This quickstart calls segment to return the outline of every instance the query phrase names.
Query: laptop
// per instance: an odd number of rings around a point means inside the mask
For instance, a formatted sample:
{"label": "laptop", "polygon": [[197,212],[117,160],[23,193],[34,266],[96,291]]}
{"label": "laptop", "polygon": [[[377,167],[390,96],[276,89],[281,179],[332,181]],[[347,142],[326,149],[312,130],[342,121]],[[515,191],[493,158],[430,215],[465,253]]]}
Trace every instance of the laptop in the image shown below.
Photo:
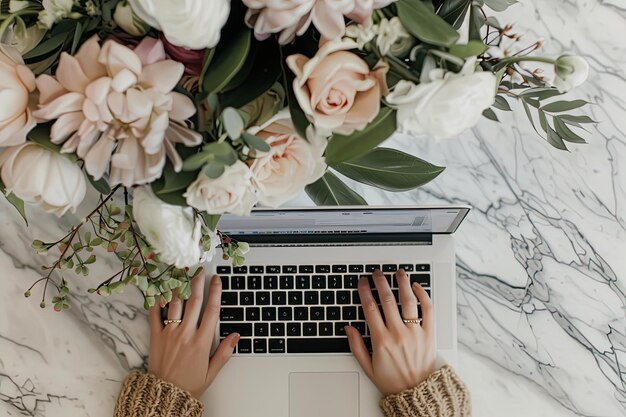
{"label": "laptop", "polygon": [[209,415],[228,417],[266,416],[271,417],[377,417],[381,415],[378,405],[381,395],[351,355],[343,327],[350,323],[362,333],[368,346],[370,342],[357,290],[357,280],[379,268],[383,271],[396,294],[395,270],[403,267],[413,282],[418,282],[427,289],[433,300],[436,322],[438,362],[455,364],[457,346],[455,249],[452,235],[470,210],[467,206],[352,207],[257,209],[248,217],[224,215],[217,227],[232,238],[250,243],[245,266],[235,267],[220,259],[210,266],[209,272],[220,274],[223,284],[222,309],[215,343],[234,331],[242,335],[233,357],[220,373],[203,398]]}

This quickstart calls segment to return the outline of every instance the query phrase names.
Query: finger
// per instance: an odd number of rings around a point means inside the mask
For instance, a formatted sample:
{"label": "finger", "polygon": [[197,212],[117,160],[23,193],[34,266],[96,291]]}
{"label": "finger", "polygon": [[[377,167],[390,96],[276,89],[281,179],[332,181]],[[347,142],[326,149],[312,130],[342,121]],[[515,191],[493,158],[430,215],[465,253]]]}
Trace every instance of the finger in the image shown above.
{"label": "finger", "polygon": [[419,301],[421,306],[422,316],[422,328],[427,331],[431,331],[434,327],[434,323],[433,308],[432,302],[426,291],[422,286],[415,282],[412,287],[414,293]]}
{"label": "finger", "polygon": [[372,294],[367,277],[363,277],[359,280],[358,287],[359,295],[365,316],[367,324],[370,330],[371,335],[375,338],[383,335],[386,330],[386,326],[382,319],[378,306]]}
{"label": "finger", "polygon": [[385,322],[388,328],[400,329],[404,326],[399,311],[396,298],[395,297],[384,274],[380,270],[376,270],[373,275],[376,288],[377,289],[385,317]]}
{"label": "finger", "polygon": [[161,309],[159,305],[155,305],[149,309],[149,321],[150,325],[151,339],[159,335],[163,329],[163,323],[161,319]]}
{"label": "finger", "polygon": [[210,345],[213,339],[220,314],[222,285],[221,279],[216,275],[214,275],[211,280],[209,288],[209,292],[205,309],[199,329],[199,337]]}
{"label": "finger", "polygon": [[209,362],[209,366],[206,380],[207,384],[211,384],[214,380],[220,371],[232,356],[233,352],[241,336],[237,333],[232,333],[221,342]]}
{"label": "finger", "polygon": [[404,319],[418,319],[418,314],[417,299],[411,288],[409,277],[407,275],[404,270],[400,269],[396,274],[396,279],[398,284],[400,303],[401,303],[402,315]]}
{"label": "finger", "polygon": [[185,306],[184,319],[182,325],[186,330],[193,330],[197,329],[204,296],[205,273],[201,270],[192,280],[192,290],[190,298],[187,301]]}
{"label": "finger", "polygon": [[[167,314],[169,320],[177,320],[182,319],[183,311],[183,301],[178,296],[177,291],[173,291],[172,299],[168,305],[168,309]],[[172,323],[167,326],[177,326],[177,323]]]}
{"label": "finger", "polygon": [[345,328],[351,352],[367,376],[371,379],[373,379],[373,366],[371,357],[366,347],[363,339],[358,330],[351,326],[346,326]]}

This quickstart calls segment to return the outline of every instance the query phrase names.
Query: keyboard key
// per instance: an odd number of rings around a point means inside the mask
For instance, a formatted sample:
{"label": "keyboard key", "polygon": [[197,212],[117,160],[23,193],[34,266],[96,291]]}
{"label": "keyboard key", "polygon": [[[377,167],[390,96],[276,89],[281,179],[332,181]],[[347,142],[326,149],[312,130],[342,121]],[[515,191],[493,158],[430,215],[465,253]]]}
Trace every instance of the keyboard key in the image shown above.
{"label": "keyboard key", "polygon": [[347,338],[293,338],[287,340],[287,353],[346,353],[350,352],[349,346]]}
{"label": "keyboard key", "polygon": [[277,312],[275,307],[263,307],[261,312],[261,316],[263,321],[275,321],[277,316]]}
{"label": "keyboard key", "polygon": [[270,326],[271,336],[284,336],[285,334],[285,324],[283,323],[271,323]]}
{"label": "keyboard key", "polygon": [[413,282],[418,282],[421,286],[426,287],[430,287],[431,285],[430,274],[411,274],[410,277],[411,284],[415,283]]}
{"label": "keyboard key", "polygon": [[373,290],[372,293],[372,295],[374,299],[377,304],[381,304],[381,303],[378,291],[377,290]]}
{"label": "keyboard key", "polygon": [[264,337],[269,336],[269,328],[268,323],[255,323],[254,326],[254,336],[260,337]]}
{"label": "keyboard key", "polygon": [[317,305],[319,302],[319,293],[316,291],[306,291],[304,294],[304,303],[307,305]]}
{"label": "keyboard key", "polygon": [[308,323],[303,323],[303,336],[316,336],[317,334],[317,324],[312,322],[306,322]]}
{"label": "keyboard key", "polygon": [[398,267],[394,264],[384,264],[382,268],[382,271],[385,272],[396,272]]}
{"label": "keyboard key", "polygon": [[312,288],[315,289],[325,289],[326,287],[326,276],[320,275],[313,275],[312,278]]}
{"label": "keyboard key", "polygon": [[369,337],[364,337],[363,339],[366,347],[369,352],[372,352],[372,347],[371,338]]}
{"label": "keyboard key", "polygon": [[228,290],[229,288],[230,278],[227,276],[221,276],[222,285],[222,289],[224,290]]}
{"label": "keyboard key", "polygon": [[256,307],[249,307],[247,308],[246,309],[246,321],[259,321],[260,319],[260,308]]}
{"label": "keyboard key", "polygon": [[231,267],[229,266],[217,266],[216,271],[217,274],[231,274]]}
{"label": "keyboard key", "polygon": [[328,288],[333,289],[338,289],[342,287],[342,276],[340,275],[332,275],[328,276]]}
{"label": "keyboard key", "polygon": [[285,353],[285,339],[280,338],[282,339],[269,339],[269,353]]}
{"label": "keyboard key", "polygon": [[280,276],[280,289],[293,289],[294,287],[294,277],[292,276]]}
{"label": "keyboard key", "polygon": [[272,292],[272,304],[275,305],[286,305],[287,303],[287,293],[283,291],[274,291],[276,292]]}
{"label": "keyboard key", "polygon": [[244,321],[244,309],[239,307],[234,308],[232,307],[225,308],[221,308],[220,320],[225,321]]}
{"label": "keyboard key", "polygon": [[220,327],[220,337],[225,337],[232,333],[239,333],[243,337],[247,337],[252,336],[252,324],[248,323],[221,323],[219,329]]}
{"label": "keyboard key", "polygon": [[292,308],[290,307],[279,307],[278,310],[278,320],[283,321],[291,321],[292,319]]}
{"label": "keyboard key", "polygon": [[267,339],[254,339],[253,345],[254,349],[254,353],[258,354],[261,353],[267,353]]}
{"label": "keyboard key", "polygon": [[261,291],[256,293],[256,305],[270,305],[270,292],[265,291]]}
{"label": "keyboard key", "polygon": [[386,274],[385,277],[388,283],[390,288],[394,286],[395,285],[394,282],[393,275],[391,274]]}
{"label": "keyboard key", "polygon": [[414,270],[414,265],[410,264],[400,264],[399,267],[399,269],[403,269],[406,272],[413,272]]}
{"label": "keyboard key", "polygon": [[350,265],[348,269],[349,269],[349,272],[354,273],[360,273],[364,272],[364,269],[362,265]]}
{"label": "keyboard key", "polygon": [[297,266],[293,265],[284,265],[282,268],[282,272],[288,274],[293,274],[297,273]]}
{"label": "keyboard key", "polygon": [[376,270],[381,268],[380,265],[376,264],[370,264],[365,266],[365,272],[372,273]]}
{"label": "keyboard key", "polygon": [[337,291],[336,296],[336,303],[340,305],[351,304],[351,295],[350,291]]}
{"label": "keyboard key", "polygon": [[342,307],[342,319],[351,321],[356,320],[357,316],[357,307],[353,306],[346,306]]}
{"label": "keyboard key", "polygon": [[223,292],[222,295],[221,300],[221,304],[225,306],[231,305],[231,306],[235,305],[234,306],[238,305],[238,300],[237,293],[235,292]]}
{"label": "keyboard key", "polygon": [[241,290],[245,289],[246,286],[245,281],[245,277],[243,276],[232,276],[231,279],[231,289],[236,290]]}
{"label": "keyboard key", "polygon": [[294,320],[301,321],[308,321],[308,311],[309,311],[307,307],[298,307],[294,308]]}
{"label": "keyboard key", "polygon": [[252,292],[241,292],[240,295],[240,304],[243,305],[254,305],[254,293]]}
{"label": "keyboard key", "polygon": [[289,305],[302,305],[303,303],[303,293],[299,291],[292,291],[288,292],[288,301]]}
{"label": "keyboard key", "polygon": [[278,289],[278,276],[272,275],[266,275],[268,276],[264,276],[264,287],[262,288],[269,290]]}
{"label": "keyboard key", "polygon": [[361,304],[360,296],[358,290],[353,290],[352,293],[352,304],[359,305]]}
{"label": "keyboard key", "polygon": [[429,297],[430,299],[431,297],[431,290],[427,289],[425,290]]}
{"label": "keyboard key", "polygon": [[263,274],[264,272],[264,267],[262,266],[250,266],[250,268],[249,269],[251,274]]}
{"label": "keyboard key", "polygon": [[393,293],[395,298],[398,303],[400,299],[399,298],[399,290],[395,288],[393,290],[392,288],[392,293]]}
{"label": "keyboard key", "polygon": [[416,271],[430,271],[430,265],[426,264],[420,264],[416,265]]}
{"label": "keyboard key", "polygon": [[340,307],[336,307],[334,306],[332,307],[327,307],[326,310],[326,319],[329,320],[334,321],[339,320],[341,319],[340,314]]}
{"label": "keyboard key", "polygon": [[345,275],[343,279],[344,280],[343,284],[343,288],[347,289],[351,289],[359,287],[358,286],[358,279],[359,281],[358,275]]}
{"label": "keyboard key", "polygon": [[295,322],[289,322],[291,323],[287,323],[287,336],[301,336],[301,323]]}
{"label": "keyboard key", "polygon": [[257,275],[253,275],[255,276],[248,276],[247,279],[247,283],[248,287],[246,288],[253,290],[261,289],[262,287],[262,277]]}
{"label": "keyboard key", "polygon": [[314,272],[314,267],[311,265],[300,265],[299,268],[299,272],[302,273],[309,273],[309,274]]}
{"label": "keyboard key", "polygon": [[329,273],[331,272],[331,268],[330,265],[316,265],[315,268],[315,272],[318,273]]}
{"label": "keyboard key", "polygon": [[350,323],[352,327],[353,327],[360,332],[359,333],[363,336],[366,334],[366,326],[365,322],[360,321],[358,322],[352,322]]}
{"label": "keyboard key", "polygon": [[311,307],[310,312],[310,318],[311,320],[320,321],[325,319],[325,312],[324,307]]}
{"label": "keyboard key", "polygon": [[320,294],[320,303],[324,305],[331,305],[335,304],[335,293],[332,291],[321,291]]}
{"label": "keyboard key", "polygon": [[347,271],[347,266],[345,265],[333,265],[332,268],[332,272],[335,273],[346,273]]}
{"label": "keyboard key", "polygon": [[322,336],[332,336],[333,334],[333,324],[328,322],[321,322],[323,323],[319,323],[319,335]]}
{"label": "keyboard key", "polygon": [[279,274],[281,273],[281,269],[280,266],[266,266],[266,273],[271,274]]}
{"label": "keyboard key", "polygon": [[251,339],[240,339],[237,346],[237,352],[241,354],[247,354],[252,353],[252,343]]}
{"label": "keyboard key", "polygon": [[346,322],[336,322],[335,325],[335,335],[338,336],[346,336],[345,330],[344,328],[349,324]]}
{"label": "keyboard key", "polygon": [[365,319],[365,315],[362,306],[359,306],[358,309],[358,320],[364,321]]}
{"label": "keyboard key", "polygon": [[295,287],[298,289],[309,289],[310,287],[310,280],[311,280],[310,276],[306,275],[297,275],[295,278]]}
{"label": "keyboard key", "polygon": [[233,267],[233,273],[238,274],[247,274],[248,269],[247,266],[236,266],[238,267]]}

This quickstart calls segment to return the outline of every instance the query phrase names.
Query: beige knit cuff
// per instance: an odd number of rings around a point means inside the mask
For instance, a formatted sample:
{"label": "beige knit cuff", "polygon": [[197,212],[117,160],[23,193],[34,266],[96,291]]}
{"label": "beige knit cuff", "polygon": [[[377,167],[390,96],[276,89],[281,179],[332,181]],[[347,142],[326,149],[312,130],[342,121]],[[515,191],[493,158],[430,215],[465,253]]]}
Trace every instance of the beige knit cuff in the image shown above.
{"label": "beige knit cuff", "polygon": [[469,393],[460,379],[450,367],[446,366],[432,374],[424,381],[414,388],[405,390],[399,394],[387,396],[380,401],[380,406],[385,417],[469,417],[471,413],[471,407]]}
{"label": "beige knit cuff", "polygon": [[115,408],[114,417],[143,417],[147,416],[162,417],[201,417],[203,412],[203,405],[189,393],[170,383],[164,381],[151,374],[134,371],[129,374],[123,384]]}

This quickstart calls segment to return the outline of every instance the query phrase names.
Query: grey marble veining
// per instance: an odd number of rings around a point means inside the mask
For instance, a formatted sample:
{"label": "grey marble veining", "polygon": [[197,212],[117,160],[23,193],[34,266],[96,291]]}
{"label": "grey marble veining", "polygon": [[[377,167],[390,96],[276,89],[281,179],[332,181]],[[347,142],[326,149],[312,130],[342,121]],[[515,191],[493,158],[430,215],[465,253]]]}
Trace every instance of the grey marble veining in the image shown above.
{"label": "grey marble veining", "polygon": [[[523,0],[508,11],[502,21],[512,21],[530,43],[542,37],[546,53],[557,55],[563,50],[587,57],[593,69],[588,84],[572,95],[597,103],[591,109],[592,116],[602,124],[591,131],[589,145],[572,147],[571,152],[558,152],[537,137],[523,114],[499,114],[502,124],[484,121],[458,139],[443,142],[397,135],[388,143],[448,168],[436,181],[415,192],[392,194],[353,184],[372,203],[464,203],[475,207],[457,235],[460,373],[472,392],[475,416],[617,417],[626,415],[626,45],[626,6],[622,0]],[[30,230],[4,201],[0,201],[0,323],[0,416],[110,416],[121,379],[130,368],[142,366],[147,352],[147,318],[134,293],[104,299],[85,295],[74,296],[72,310],[62,313],[41,310],[35,297],[26,301],[21,294],[38,275],[43,259],[28,249],[32,239],[59,237],[72,221],[36,214]],[[96,271],[90,283],[79,277],[71,281],[79,294],[95,281]],[[103,276],[111,267],[103,265],[100,270]]]}

